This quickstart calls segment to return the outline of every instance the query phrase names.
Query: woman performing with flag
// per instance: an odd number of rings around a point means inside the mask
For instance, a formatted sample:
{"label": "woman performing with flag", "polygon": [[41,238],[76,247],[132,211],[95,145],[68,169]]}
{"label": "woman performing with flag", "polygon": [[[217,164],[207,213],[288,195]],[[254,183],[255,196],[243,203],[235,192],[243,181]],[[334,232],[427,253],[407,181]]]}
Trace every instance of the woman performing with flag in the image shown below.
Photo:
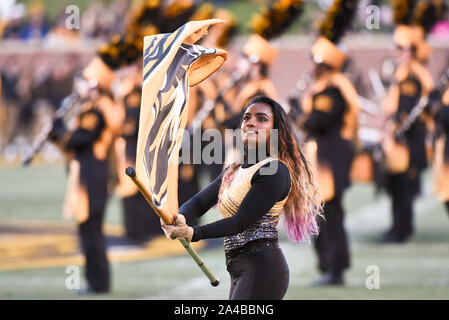
{"label": "woman performing with flag", "polygon": [[[299,148],[290,123],[284,109],[275,101],[265,96],[258,96],[251,101],[245,111],[241,123],[241,137],[244,147],[243,163],[237,162],[231,165],[216,179],[182,206],[173,225],[161,224],[167,236],[172,239],[183,239],[188,242],[211,238],[225,237],[224,244],[227,269],[231,277],[231,284],[229,299],[235,300],[246,299],[282,299],[287,291],[289,280],[289,270],[284,256],[278,244],[278,224],[282,212],[284,212],[286,227],[290,239],[299,242],[319,233],[315,218],[320,214],[321,204],[315,179],[307,161]],[[198,218],[216,204],[224,218],[206,225],[191,227],[185,223]],[[278,134],[278,146],[269,142]]]}

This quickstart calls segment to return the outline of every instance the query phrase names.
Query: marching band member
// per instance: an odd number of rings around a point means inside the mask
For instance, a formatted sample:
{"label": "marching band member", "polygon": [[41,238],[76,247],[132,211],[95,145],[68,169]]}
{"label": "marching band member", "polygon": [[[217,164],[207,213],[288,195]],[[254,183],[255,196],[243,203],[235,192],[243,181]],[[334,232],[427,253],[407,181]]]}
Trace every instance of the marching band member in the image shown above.
{"label": "marching band member", "polygon": [[106,254],[105,238],[102,229],[107,199],[109,194],[108,190],[109,170],[108,157],[115,139],[119,136],[124,114],[120,104],[115,104],[110,93],[110,87],[115,75],[113,71],[105,67],[104,63],[96,59],[83,71],[83,77],[88,81],[97,83],[95,87],[89,88],[86,94],[87,102],[82,105],[81,112],[77,117],[74,129],[68,129],[61,119],[56,120],[49,137],[60,146],[68,154],[69,177],[64,209],[64,216],[69,217],[74,217],[77,222],[82,251],[85,257],[85,274],[89,287],[79,293],[107,293],[111,289],[109,264]]}
{"label": "marching band member", "polygon": [[[386,182],[387,190],[392,200],[392,226],[381,236],[380,241],[386,243],[393,242],[398,243],[405,242],[413,233],[413,202],[420,189],[420,174],[427,166],[427,161],[425,141],[426,133],[426,124],[422,113],[415,112],[419,110],[424,111],[424,108],[419,109],[425,98],[429,96],[434,87],[432,76],[426,67],[417,60],[417,49],[422,38],[416,26],[411,25],[415,5],[415,1],[409,1],[409,3],[397,2],[395,9],[395,21],[397,26],[394,32],[394,41],[397,47],[396,56],[398,66],[394,73],[391,85],[385,99],[383,108],[387,121],[386,128],[388,135],[384,141],[383,148],[385,153],[387,174]],[[419,114],[414,119],[411,114]],[[408,128],[404,127],[407,123]]]}
{"label": "marching band member", "polygon": [[304,113],[301,120],[309,141],[306,145],[306,150],[317,171],[319,189],[324,201],[323,219],[319,219],[320,232],[315,241],[315,248],[318,258],[318,266],[323,275],[312,284],[315,285],[344,285],[343,271],[350,266],[350,256],[347,236],[344,227],[344,209],[342,204],[344,192],[350,184],[349,173],[354,154],[357,126],[357,116],[360,108],[358,95],[352,84],[341,71],[347,56],[337,44],[351,21],[357,6],[357,1],[351,0],[336,0],[329,10],[326,17],[320,25],[320,35],[312,47],[311,52],[312,58],[315,64],[314,75],[314,81],[304,94],[301,105]]}

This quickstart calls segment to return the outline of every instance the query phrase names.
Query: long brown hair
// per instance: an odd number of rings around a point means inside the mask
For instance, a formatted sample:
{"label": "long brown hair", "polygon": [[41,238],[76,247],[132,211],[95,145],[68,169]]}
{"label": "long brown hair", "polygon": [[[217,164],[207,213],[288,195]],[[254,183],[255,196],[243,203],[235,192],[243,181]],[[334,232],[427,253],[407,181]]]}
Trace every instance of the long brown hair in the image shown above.
{"label": "long brown hair", "polygon": [[[310,164],[306,159],[300,148],[289,119],[282,107],[275,101],[265,96],[256,96],[247,106],[257,103],[262,103],[271,107],[274,116],[273,129],[278,129],[278,159],[284,163],[289,170],[291,179],[291,188],[290,193],[284,207],[285,220],[286,228],[289,238],[294,241],[299,242],[305,239],[309,240],[310,236],[317,235],[319,230],[317,225],[316,216],[321,215],[322,207],[322,200],[319,193],[315,176]],[[221,200],[221,195],[224,188],[230,185],[240,164],[234,163],[228,167],[224,174],[219,193],[219,203]]]}

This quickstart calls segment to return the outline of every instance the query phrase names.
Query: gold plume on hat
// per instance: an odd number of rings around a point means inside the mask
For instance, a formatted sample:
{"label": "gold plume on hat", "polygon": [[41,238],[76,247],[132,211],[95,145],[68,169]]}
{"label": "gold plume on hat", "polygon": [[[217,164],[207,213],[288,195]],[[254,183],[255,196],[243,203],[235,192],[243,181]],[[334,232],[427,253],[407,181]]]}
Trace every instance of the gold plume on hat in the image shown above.
{"label": "gold plume on hat", "polygon": [[326,38],[330,41],[334,43],[338,43],[350,26],[353,21],[353,18],[357,9],[358,0],[335,0],[332,5],[328,10],[325,17],[318,25],[320,35]]}
{"label": "gold plume on hat", "polygon": [[262,8],[258,13],[254,14],[249,23],[249,25],[253,32],[258,34],[268,40],[279,36],[288,29],[299,16],[303,13],[304,5],[304,0],[277,0],[272,2],[267,6]]}
{"label": "gold plume on hat", "polygon": [[179,1],[174,1],[164,8],[164,13],[165,17],[169,18],[173,18],[178,16],[194,7],[194,1],[190,0],[177,0]]}
{"label": "gold plume on hat", "polygon": [[357,10],[358,0],[334,0],[333,4],[329,8],[324,19],[319,22],[317,26],[320,35],[312,47],[311,50],[314,62],[320,64],[325,64],[331,67],[338,69],[342,68],[347,58],[346,54],[338,45],[338,43],[352,23],[356,10]]}
{"label": "gold plume on hat", "polygon": [[203,40],[201,44],[207,47],[217,47],[224,48],[230,41],[235,34],[238,28],[238,21],[235,15],[231,11],[224,9],[220,8],[214,10],[211,15],[212,18],[218,19],[223,21],[223,23],[216,26],[211,30]]}
{"label": "gold plume on hat", "polygon": [[398,25],[410,25],[412,21],[413,17],[413,13],[416,6],[417,0],[391,0],[392,5],[394,13],[393,19],[395,24]]}
{"label": "gold plume on hat", "polygon": [[114,35],[110,38],[109,42],[101,46],[97,52],[106,65],[112,69],[116,69],[130,64],[136,61],[142,56],[143,42],[143,37],[160,33],[165,33],[172,32],[187,22],[197,8],[193,0],[179,0],[171,2],[168,6],[164,6],[164,1],[156,0],[145,0],[133,13],[123,33]]}
{"label": "gold plume on hat", "polygon": [[260,11],[253,15],[249,23],[249,25],[254,34],[249,38],[242,51],[249,57],[254,57],[255,61],[259,61],[268,65],[273,63],[279,51],[271,45],[269,40],[279,36],[288,29],[301,14],[304,8],[304,0],[275,0],[270,2],[270,4],[261,8]]}
{"label": "gold plume on hat", "polygon": [[212,19],[214,15],[215,10],[215,6],[211,3],[207,2],[199,6],[197,10],[195,12],[192,17],[192,20],[203,20]]}
{"label": "gold plume on hat", "polygon": [[415,12],[413,19],[413,24],[421,27],[424,32],[424,36],[430,32],[433,27],[439,19],[440,14],[440,10],[442,9],[441,1],[437,1],[435,0],[431,1],[427,0],[425,1],[420,1],[416,7]]}

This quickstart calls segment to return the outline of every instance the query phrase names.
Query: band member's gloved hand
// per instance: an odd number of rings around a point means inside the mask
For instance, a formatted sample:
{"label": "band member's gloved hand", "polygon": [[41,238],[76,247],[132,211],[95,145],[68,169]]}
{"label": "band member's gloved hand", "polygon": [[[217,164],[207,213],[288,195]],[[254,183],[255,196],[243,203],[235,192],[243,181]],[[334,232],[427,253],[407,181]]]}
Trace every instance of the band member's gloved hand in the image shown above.
{"label": "band member's gloved hand", "polygon": [[191,240],[193,236],[194,231],[192,227],[190,227],[186,224],[186,220],[184,216],[182,214],[178,214],[175,221],[173,225],[167,225],[161,220],[163,219],[160,220],[161,224],[161,226],[167,238],[172,239],[185,239],[188,243],[192,241]]}
{"label": "band member's gloved hand", "polygon": [[51,141],[57,141],[61,140],[65,133],[67,129],[64,123],[62,118],[56,118],[53,122],[53,126],[51,131],[50,131],[48,136]]}

